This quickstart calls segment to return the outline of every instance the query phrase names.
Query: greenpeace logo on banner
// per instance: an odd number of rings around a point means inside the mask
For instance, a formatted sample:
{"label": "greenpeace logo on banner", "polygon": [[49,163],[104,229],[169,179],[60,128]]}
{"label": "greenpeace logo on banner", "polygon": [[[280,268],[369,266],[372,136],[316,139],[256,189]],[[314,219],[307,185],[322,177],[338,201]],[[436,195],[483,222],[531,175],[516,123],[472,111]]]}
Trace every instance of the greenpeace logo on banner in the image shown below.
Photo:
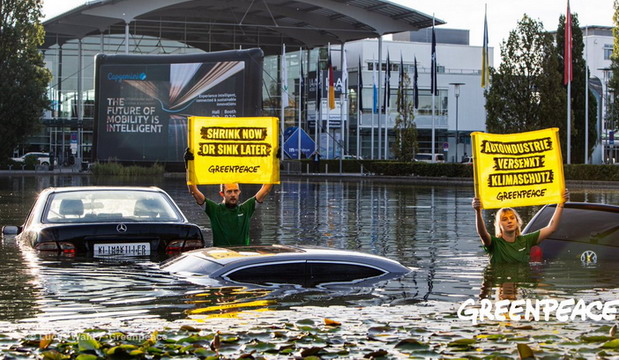
{"label": "greenpeace logo on banner", "polygon": [[121,82],[124,80],[138,80],[143,81],[147,79],[147,77],[146,73],[142,72],[143,73],[123,74],[117,74],[110,72],[107,75],[107,79],[112,81]]}
{"label": "greenpeace logo on banner", "polygon": [[587,303],[583,300],[570,299],[559,301],[552,299],[525,299],[512,301],[508,300],[501,300],[494,302],[488,299],[482,299],[477,307],[475,299],[467,299],[458,309],[458,318],[462,320],[470,320],[474,326],[480,321],[491,320],[503,321],[507,320],[516,321],[524,320],[529,321],[550,321],[552,316],[559,322],[574,321],[583,321],[590,320],[599,321],[603,320],[610,321],[615,321],[619,311],[619,299],[606,302],[598,301]]}

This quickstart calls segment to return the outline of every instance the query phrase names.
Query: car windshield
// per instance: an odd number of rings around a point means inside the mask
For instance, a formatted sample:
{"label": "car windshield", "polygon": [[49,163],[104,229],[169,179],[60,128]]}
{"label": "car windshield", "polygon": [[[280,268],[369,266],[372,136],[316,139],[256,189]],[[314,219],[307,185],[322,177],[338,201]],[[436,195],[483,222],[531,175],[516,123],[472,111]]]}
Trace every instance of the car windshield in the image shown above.
{"label": "car windshield", "polygon": [[42,218],[43,223],[63,223],[67,222],[76,223],[121,222],[158,222],[181,221],[181,216],[165,197],[162,193],[143,191],[135,191],[107,190],[105,191],[74,191],[54,194],[50,196]]}

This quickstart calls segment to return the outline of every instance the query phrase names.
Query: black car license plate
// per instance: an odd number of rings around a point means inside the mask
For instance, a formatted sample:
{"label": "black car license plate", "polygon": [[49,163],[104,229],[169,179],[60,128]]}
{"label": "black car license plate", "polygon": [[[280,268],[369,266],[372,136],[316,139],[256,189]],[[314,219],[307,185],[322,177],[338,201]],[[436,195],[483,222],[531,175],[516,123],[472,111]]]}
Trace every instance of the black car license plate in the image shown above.
{"label": "black car license plate", "polygon": [[151,251],[150,247],[150,243],[145,242],[143,243],[125,243],[103,244],[94,244],[94,249],[93,247],[95,257],[104,256],[145,256],[150,255]]}

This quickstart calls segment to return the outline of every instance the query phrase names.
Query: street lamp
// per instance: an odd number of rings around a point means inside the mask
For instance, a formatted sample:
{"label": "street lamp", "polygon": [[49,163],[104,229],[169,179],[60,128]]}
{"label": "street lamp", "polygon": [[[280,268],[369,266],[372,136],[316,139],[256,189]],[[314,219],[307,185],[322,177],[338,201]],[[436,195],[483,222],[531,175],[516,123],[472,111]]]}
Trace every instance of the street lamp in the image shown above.
{"label": "street lamp", "polygon": [[452,82],[454,83],[449,83],[450,85],[454,85],[454,92],[456,99],[456,128],[455,126],[456,133],[455,154],[455,162],[458,162],[458,148],[459,142],[458,121],[458,113],[459,105],[460,87],[461,85],[465,85],[465,83],[457,82]]}

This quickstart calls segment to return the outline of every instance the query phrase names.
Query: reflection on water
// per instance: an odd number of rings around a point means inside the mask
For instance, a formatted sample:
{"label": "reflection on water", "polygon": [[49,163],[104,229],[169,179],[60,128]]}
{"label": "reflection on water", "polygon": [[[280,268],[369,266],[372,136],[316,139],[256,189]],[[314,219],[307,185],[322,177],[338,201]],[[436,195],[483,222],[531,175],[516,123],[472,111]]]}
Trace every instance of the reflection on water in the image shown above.
{"label": "reflection on water", "polygon": [[[17,322],[52,322],[66,319],[90,322],[99,319],[163,319],[233,317],[244,310],[267,311],[300,307],[339,305],[365,307],[388,305],[411,305],[423,302],[458,303],[469,298],[517,297],[602,298],[617,297],[619,267],[584,267],[579,264],[558,263],[498,269],[490,267],[475,232],[474,217],[470,205],[473,189],[467,186],[422,186],[381,182],[364,179],[357,181],[289,181],[277,186],[257,211],[252,224],[251,235],[256,244],[306,244],[357,250],[393,258],[416,270],[402,278],[376,287],[333,291],[314,289],[279,288],[270,290],[235,287],[223,288],[206,288],[183,281],[159,270],[156,263],[147,259],[122,260],[42,258],[28,249],[21,250],[11,238],[3,238],[0,244],[0,321]],[[153,178],[144,180],[98,179],[85,176],[0,176],[0,225],[21,225],[38,191],[50,186],[117,185],[160,186],[172,196],[190,220],[202,226],[208,243],[211,238],[208,220],[187,192],[183,178]],[[572,201],[619,203],[619,191],[582,191],[571,189]],[[242,197],[246,198],[258,191],[258,186],[244,185]],[[525,221],[531,219],[537,208],[519,209]],[[217,187],[204,187],[205,195],[213,199],[218,198]],[[494,213],[487,211],[485,215],[489,224]]]}

